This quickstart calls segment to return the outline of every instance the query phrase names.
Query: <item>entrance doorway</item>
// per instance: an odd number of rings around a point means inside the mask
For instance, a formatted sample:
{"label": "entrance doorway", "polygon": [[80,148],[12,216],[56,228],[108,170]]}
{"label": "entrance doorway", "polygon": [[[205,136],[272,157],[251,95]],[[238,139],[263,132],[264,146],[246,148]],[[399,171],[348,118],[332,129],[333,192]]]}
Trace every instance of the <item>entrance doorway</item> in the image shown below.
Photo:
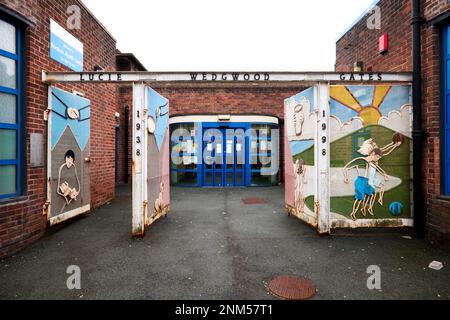
{"label": "entrance doorway", "polygon": [[206,153],[205,160],[203,164],[203,186],[208,187],[245,187],[246,167],[245,163],[246,157],[246,145],[245,128],[244,124],[238,124],[231,126],[222,126],[215,124],[206,124],[203,128],[203,135],[206,142]]}
{"label": "entrance doorway", "polygon": [[221,120],[219,116],[197,116],[179,116],[171,118],[170,122],[171,134],[171,182],[172,186],[189,187],[212,187],[225,188],[248,187],[267,187],[279,185],[280,181],[279,158],[279,129],[279,119],[268,116],[227,116],[225,120]]}

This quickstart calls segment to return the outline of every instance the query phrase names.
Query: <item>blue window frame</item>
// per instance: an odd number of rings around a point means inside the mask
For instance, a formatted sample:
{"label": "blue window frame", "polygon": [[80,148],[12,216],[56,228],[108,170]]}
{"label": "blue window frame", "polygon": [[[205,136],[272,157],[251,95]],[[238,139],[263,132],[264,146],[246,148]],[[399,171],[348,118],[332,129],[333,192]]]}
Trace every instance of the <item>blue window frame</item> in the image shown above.
{"label": "blue window frame", "polygon": [[[183,162],[179,164],[175,164],[171,156],[171,184],[184,187],[196,187],[199,183],[198,164],[192,161],[197,156],[198,157],[198,124],[192,123],[184,123],[171,126],[171,137],[173,136],[173,132],[180,129],[183,130],[189,134],[191,143],[191,150],[187,150],[188,140],[183,143],[181,138],[178,142],[171,139],[171,153],[174,148],[183,160]],[[184,163],[185,157],[190,161]]]}
{"label": "blue window frame", "polygon": [[259,186],[271,186],[278,185],[280,181],[279,171],[274,174],[271,161],[268,165],[263,163],[261,159],[265,158],[270,159],[277,148],[274,145],[278,139],[274,139],[272,130],[280,130],[278,125],[262,123],[252,123],[251,128],[256,131],[256,135],[250,138],[250,154],[251,162],[248,179],[250,182],[250,186],[256,187]]}
{"label": "blue window frame", "polygon": [[444,106],[442,121],[443,126],[442,135],[442,141],[443,139],[442,148],[444,156],[442,161],[443,165],[444,172],[443,179],[443,191],[445,195],[450,195],[450,25],[444,27],[443,34],[442,58],[443,64],[443,88],[442,94]]}
{"label": "blue window frame", "polygon": [[0,199],[4,199],[14,197],[22,194],[23,190],[22,185],[22,142],[22,69],[22,32],[20,27],[8,19],[0,17],[0,35],[2,39],[0,43]]}
{"label": "blue window frame", "polygon": [[[221,148],[220,154],[217,154],[217,145],[213,150],[211,156],[216,160],[218,155],[222,160],[220,164],[214,161],[210,164],[204,161],[200,171],[203,178],[200,182],[199,186],[210,187],[243,187],[249,185],[246,174],[248,166],[248,157],[245,146],[248,146],[248,138],[245,133],[251,126],[247,123],[230,123],[225,125],[222,123],[202,123],[203,135],[210,130],[215,130],[220,137],[220,141],[210,141],[214,144],[217,143],[221,144]],[[203,150],[208,147],[203,143]],[[237,148],[237,144],[242,147]]]}

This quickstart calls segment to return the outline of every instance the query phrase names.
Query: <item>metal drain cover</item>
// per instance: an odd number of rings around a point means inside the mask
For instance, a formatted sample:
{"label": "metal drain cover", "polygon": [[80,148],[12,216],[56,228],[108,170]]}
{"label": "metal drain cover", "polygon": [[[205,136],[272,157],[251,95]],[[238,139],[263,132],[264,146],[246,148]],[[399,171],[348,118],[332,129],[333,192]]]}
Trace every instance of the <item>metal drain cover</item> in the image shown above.
{"label": "metal drain cover", "polygon": [[306,300],[316,296],[317,290],[313,284],[309,281],[305,279],[300,277],[290,276],[281,276],[277,277],[270,282],[268,286],[269,291],[274,295],[280,298],[290,300]]}

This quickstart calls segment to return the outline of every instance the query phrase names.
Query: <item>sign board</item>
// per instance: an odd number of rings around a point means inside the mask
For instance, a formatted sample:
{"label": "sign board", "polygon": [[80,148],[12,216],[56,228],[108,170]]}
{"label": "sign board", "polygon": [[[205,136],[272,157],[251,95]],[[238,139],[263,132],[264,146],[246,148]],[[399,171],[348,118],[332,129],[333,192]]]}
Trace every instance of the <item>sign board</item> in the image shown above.
{"label": "sign board", "polygon": [[55,21],[50,20],[50,57],[54,60],[60,63],[74,71],[79,72],[83,71],[84,45]]}
{"label": "sign board", "polygon": [[229,83],[255,83],[262,82],[266,83],[275,82],[333,82],[342,83],[347,82],[351,83],[366,82],[372,83],[383,82],[412,82],[412,77],[411,73],[376,73],[372,72],[360,73],[312,72],[300,73],[294,72],[248,73],[216,73],[212,74],[202,73],[158,72],[50,72],[52,73],[43,72],[42,77],[42,81],[48,83],[63,82],[86,83],[129,83],[144,82],[167,83],[171,82],[194,83],[212,83],[216,82]]}

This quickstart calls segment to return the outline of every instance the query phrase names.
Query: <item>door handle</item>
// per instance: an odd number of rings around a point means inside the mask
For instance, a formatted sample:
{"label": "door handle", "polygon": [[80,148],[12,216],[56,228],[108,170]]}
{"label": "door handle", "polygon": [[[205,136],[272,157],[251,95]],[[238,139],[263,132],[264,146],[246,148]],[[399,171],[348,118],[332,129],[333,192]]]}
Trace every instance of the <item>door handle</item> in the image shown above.
{"label": "door handle", "polygon": [[90,156],[89,156],[85,158],[85,163],[91,163],[92,161]]}

